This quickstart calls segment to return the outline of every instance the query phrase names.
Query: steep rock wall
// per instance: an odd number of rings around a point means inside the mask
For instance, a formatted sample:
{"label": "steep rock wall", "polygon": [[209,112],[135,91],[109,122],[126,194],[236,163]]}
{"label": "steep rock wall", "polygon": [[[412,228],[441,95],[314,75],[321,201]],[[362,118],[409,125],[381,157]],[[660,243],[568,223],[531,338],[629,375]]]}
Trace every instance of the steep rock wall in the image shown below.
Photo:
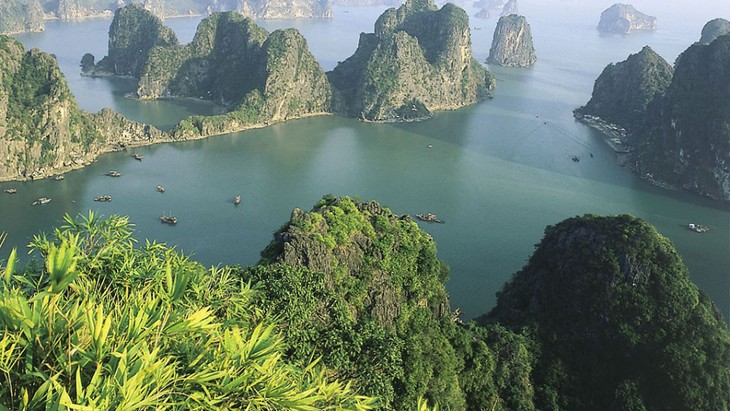
{"label": "steep rock wall", "polygon": [[487,63],[510,67],[526,67],[535,63],[537,59],[533,44],[530,27],[525,17],[512,14],[500,18],[495,29]]}

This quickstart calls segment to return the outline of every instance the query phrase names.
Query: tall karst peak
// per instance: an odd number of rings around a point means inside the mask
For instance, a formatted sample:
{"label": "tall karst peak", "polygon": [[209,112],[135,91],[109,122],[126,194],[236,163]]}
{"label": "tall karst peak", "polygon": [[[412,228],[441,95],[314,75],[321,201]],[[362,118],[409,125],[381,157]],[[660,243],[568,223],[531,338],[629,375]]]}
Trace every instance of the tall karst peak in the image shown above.
{"label": "tall karst peak", "polygon": [[378,19],[375,25],[375,33],[361,34],[358,47],[354,55],[339,64],[328,76],[336,92],[335,108],[338,112],[370,121],[410,121],[429,118],[432,110],[453,109],[485,99],[494,86],[494,77],[472,57],[468,17],[463,9],[449,3],[437,10],[431,1],[409,2],[397,9],[388,9]]}
{"label": "tall karst peak", "polygon": [[526,18],[515,14],[500,17],[495,29],[489,56],[487,60],[488,63],[502,66],[515,67],[526,67],[535,63],[537,59],[533,44],[531,30]]}

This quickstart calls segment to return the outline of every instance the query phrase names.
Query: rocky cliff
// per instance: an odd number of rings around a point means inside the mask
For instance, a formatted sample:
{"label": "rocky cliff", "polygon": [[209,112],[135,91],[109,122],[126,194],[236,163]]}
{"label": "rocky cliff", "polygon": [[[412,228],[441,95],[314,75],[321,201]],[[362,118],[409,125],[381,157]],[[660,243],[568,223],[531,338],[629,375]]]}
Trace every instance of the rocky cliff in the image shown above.
{"label": "rocky cliff", "polygon": [[532,40],[530,27],[525,17],[512,14],[506,16],[500,17],[495,29],[487,63],[510,67],[526,67],[534,64],[537,59]]}
{"label": "rocky cliff", "polygon": [[408,0],[398,9],[392,8],[385,11],[377,20],[374,33],[361,34],[358,47],[354,55],[339,64],[328,76],[337,93],[336,110],[344,114],[371,121],[404,121],[428,118],[432,110],[455,109],[485,99],[494,86],[494,77],[472,57],[467,14],[464,10],[450,3],[437,10],[431,0]]}
{"label": "rocky cliff", "polygon": [[619,4],[617,3],[602,12],[598,26],[598,31],[609,33],[624,34],[628,34],[632,31],[639,30],[656,30],[656,18],[640,12],[631,5],[627,4]]}
{"label": "rocky cliff", "polygon": [[650,113],[654,127],[636,148],[636,168],[643,175],[649,174],[655,179],[717,199],[730,201],[730,81],[730,35],[722,35],[708,45],[697,43],[688,48],[676,61],[675,72],[660,110]]}
{"label": "rocky cliff", "polygon": [[720,36],[726,34],[730,34],[730,21],[721,18],[717,18],[706,23],[702,30],[701,34],[701,38],[699,42],[703,44],[709,44]]}
{"label": "rocky cliff", "polygon": [[78,108],[54,58],[50,55],[35,49],[26,52],[20,42],[0,35],[0,129],[0,180],[17,180],[41,178],[88,164],[101,153],[129,146],[147,144],[168,139],[163,133],[151,127],[131,122],[108,110],[95,114],[85,113]]}
{"label": "rocky cliff", "polygon": [[25,32],[38,32],[44,30],[43,14],[43,10],[38,0],[4,0],[0,2],[0,34],[11,34]]}
{"label": "rocky cliff", "polygon": [[201,22],[191,43],[184,46],[156,47],[152,49],[138,84],[137,94],[142,98],[175,97],[190,97],[206,99],[228,106],[231,111],[224,115],[207,117],[197,116],[180,123],[173,133],[180,138],[193,138],[224,133],[310,115],[329,112],[332,98],[330,87],[324,72],[311,53],[303,36],[294,29],[278,30],[270,34],[247,18],[235,13],[214,13]]}
{"label": "rocky cliff", "polygon": [[674,71],[672,67],[660,56],[646,45],[640,52],[629,56],[625,61],[608,65],[595,82],[591,99],[586,105],[576,110],[576,115],[586,115],[598,117],[606,122],[618,125],[629,130],[633,133],[639,134],[648,127],[647,108],[652,102],[663,97],[670,85]]}
{"label": "rocky cliff", "polygon": [[108,54],[91,70],[84,72],[89,75],[119,75],[139,78],[146,63],[151,49],[156,46],[173,46],[178,44],[177,38],[172,30],[162,24],[161,20],[149,11],[136,4],[132,4],[116,10],[109,31],[109,37]]}
{"label": "rocky cliff", "polygon": [[569,219],[546,229],[544,237],[527,263],[498,294],[497,306],[480,323],[497,323],[530,336],[536,344],[531,347],[536,356],[531,376],[535,389],[535,409],[591,410],[726,410],[730,405],[730,335],[716,307],[690,280],[687,270],[671,242],[646,223],[630,216],[607,217],[586,216]]}

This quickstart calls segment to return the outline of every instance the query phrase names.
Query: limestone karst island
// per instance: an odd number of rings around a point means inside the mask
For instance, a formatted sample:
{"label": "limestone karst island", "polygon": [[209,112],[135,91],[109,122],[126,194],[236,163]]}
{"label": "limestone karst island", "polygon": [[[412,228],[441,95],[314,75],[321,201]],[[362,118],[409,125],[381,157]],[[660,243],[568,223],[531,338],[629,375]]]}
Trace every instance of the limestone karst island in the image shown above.
{"label": "limestone karst island", "polygon": [[185,410],[730,411],[730,212],[730,24],[721,0],[702,0],[689,12],[685,5],[637,3],[642,12],[628,4],[494,0],[449,3],[430,0],[144,0],[5,0],[0,2],[0,111],[0,410]]}

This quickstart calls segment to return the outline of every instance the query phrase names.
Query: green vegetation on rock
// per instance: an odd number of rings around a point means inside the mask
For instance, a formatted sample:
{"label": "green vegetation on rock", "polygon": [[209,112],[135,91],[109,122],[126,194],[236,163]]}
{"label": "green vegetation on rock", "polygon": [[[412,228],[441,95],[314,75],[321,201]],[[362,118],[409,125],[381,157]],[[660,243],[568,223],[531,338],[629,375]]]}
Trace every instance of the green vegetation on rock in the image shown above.
{"label": "green vegetation on rock", "polygon": [[172,30],[162,24],[161,20],[138,4],[131,4],[116,10],[109,31],[109,41],[108,54],[97,65],[93,74],[104,74],[108,73],[139,78],[147,61],[150,49],[156,46],[173,46],[179,43],[177,38]]}
{"label": "green vegetation on rock", "polygon": [[385,11],[377,20],[374,33],[361,35],[358,47],[354,55],[339,64],[328,76],[336,92],[335,111],[370,121],[407,121],[428,118],[433,110],[460,108],[487,98],[495,83],[494,77],[472,57],[467,14],[462,9],[447,2],[439,11],[430,0],[408,0],[398,9],[392,8]]}
{"label": "green vegetation on rock", "polygon": [[730,88],[727,80],[730,75],[730,33],[719,37],[707,46],[697,42],[679,56],[675,65],[675,72],[660,111],[651,112],[653,128],[636,148],[636,167],[642,173],[651,173],[655,178],[675,186],[685,188],[716,199],[730,201]]}
{"label": "green vegetation on rock", "polygon": [[545,236],[526,266],[516,274],[498,295],[497,305],[480,323],[496,323],[517,331],[528,329],[536,345],[534,369],[531,378],[535,387],[536,409],[550,410],[728,410],[730,406],[730,335],[716,307],[690,280],[686,268],[671,243],[647,223],[629,216],[607,217],[585,216],[568,220],[545,229]]}
{"label": "green vegetation on rock", "polygon": [[602,32],[620,34],[628,34],[632,31],[639,30],[656,30],[656,17],[647,15],[637,10],[630,4],[626,4],[616,3],[601,13],[600,20],[598,26],[598,30]]}
{"label": "green vegetation on rock", "polygon": [[35,32],[44,30],[43,14],[43,10],[38,0],[4,0],[0,2],[0,34],[11,34],[23,32]]}
{"label": "green vegetation on rock", "polygon": [[97,114],[89,114],[79,109],[54,57],[37,49],[26,51],[21,43],[6,36],[0,36],[0,180],[30,179],[45,177],[89,163],[99,154],[122,146],[147,143],[165,138],[161,132],[151,127],[131,122],[107,110]]}
{"label": "green vegetation on rock", "polygon": [[503,289],[491,314],[464,325],[450,310],[444,285],[449,271],[437,258],[433,239],[408,216],[399,216],[373,202],[326,196],[308,213],[295,208],[289,222],[277,231],[258,264],[249,268],[219,267],[207,270],[164,244],[135,242],[127,218],[71,217],[49,238],[38,234],[29,246],[36,258],[21,271],[15,268],[15,250],[0,271],[0,405],[9,409],[35,409],[41,406],[105,409],[143,409],[358,410],[429,410],[428,404],[450,410],[669,410],[728,411],[730,402],[730,333],[713,304],[689,280],[687,271],[670,242],[645,222],[631,217],[576,217],[546,229],[545,236],[527,265]]}
{"label": "green vegetation on rock", "polygon": [[494,31],[492,43],[487,61],[488,63],[502,66],[513,67],[526,67],[534,64],[537,59],[534,49],[530,27],[525,17],[514,14],[501,16]]}
{"label": "green vegetation on rock", "polygon": [[[630,56],[625,62],[609,65],[596,81],[592,97],[587,105],[576,110],[576,114],[598,116],[603,120],[623,126],[630,131],[626,142],[632,149],[630,165],[642,177],[662,185],[686,189],[719,200],[730,201],[730,89],[726,80],[730,74],[730,33],[718,37],[709,44],[695,43],[679,56],[673,69],[647,46],[640,53]],[[705,27],[704,34],[713,31],[706,28],[717,26],[709,23]]]}
{"label": "green vegetation on rock", "polygon": [[180,123],[173,132],[179,138],[191,138],[223,133],[314,114],[330,112],[331,90],[323,70],[309,50],[305,38],[295,29],[277,30],[270,34],[250,19],[234,13],[216,13],[200,22],[192,43],[184,46],[153,47],[139,82],[137,93],[142,98],[173,97],[192,97],[210,100],[230,107],[230,113],[211,117],[195,116]]}
{"label": "green vegetation on rock", "polygon": [[608,65],[595,82],[591,99],[586,105],[576,110],[576,114],[596,116],[607,122],[619,125],[635,133],[640,133],[648,127],[647,108],[651,103],[660,101],[664,96],[672,80],[674,69],[660,56],[649,47],[645,45],[639,53],[629,55],[625,61]]}
{"label": "green vegetation on rock", "polygon": [[717,18],[706,23],[702,30],[701,35],[700,43],[705,44],[709,44],[720,36],[726,34],[730,34],[730,21],[721,18]]}

